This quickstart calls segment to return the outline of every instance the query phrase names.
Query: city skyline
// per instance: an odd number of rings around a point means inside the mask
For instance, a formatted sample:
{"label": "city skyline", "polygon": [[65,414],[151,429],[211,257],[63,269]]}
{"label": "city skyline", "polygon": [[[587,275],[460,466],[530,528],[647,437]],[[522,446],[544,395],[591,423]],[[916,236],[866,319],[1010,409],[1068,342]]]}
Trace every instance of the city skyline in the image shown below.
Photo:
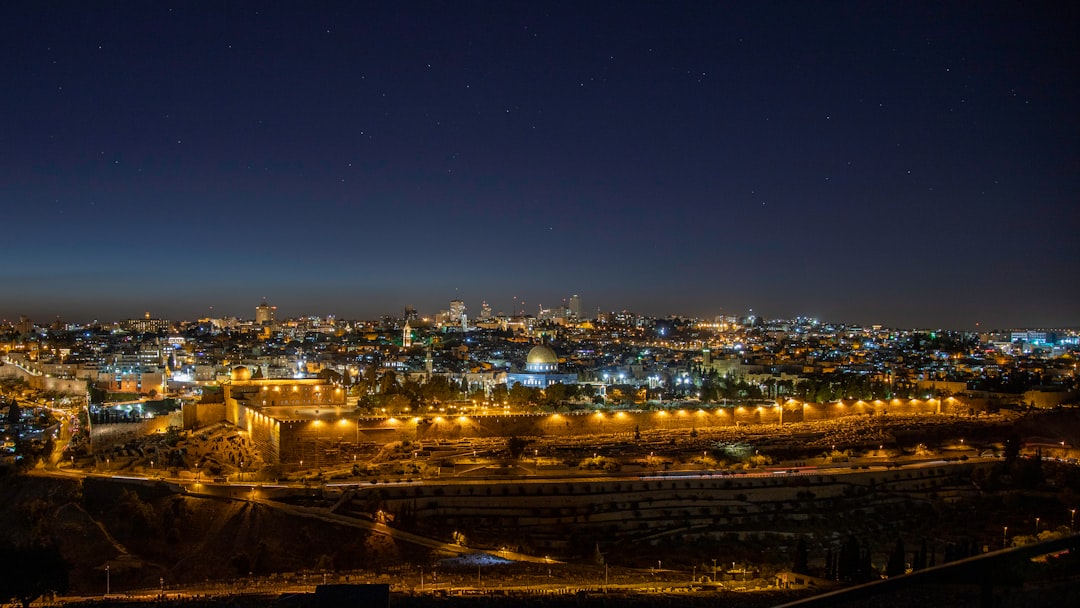
{"label": "city skyline", "polygon": [[[822,317],[797,312],[785,315],[769,315],[753,309],[737,311],[719,309],[711,314],[684,314],[676,312],[646,313],[625,308],[582,309],[580,317],[574,316],[567,297],[552,305],[512,299],[506,307],[493,306],[489,300],[464,301],[465,317],[470,325],[474,322],[529,317],[548,320],[562,318],[592,321],[628,314],[635,318],[656,320],[681,319],[707,323],[720,322],[742,324],[753,318],[765,323],[810,322],[827,326],[876,327],[906,331],[925,331],[938,330],[964,332],[993,332],[1025,330],[1057,330],[1070,331],[1080,329],[1078,325],[1033,325],[989,326],[981,324],[971,328],[924,325],[900,325],[881,322]],[[454,315],[454,302],[463,300],[456,298],[441,304],[434,303],[431,308],[421,308],[408,304],[366,316],[346,314],[333,310],[280,309],[276,302],[264,299],[244,310],[243,306],[224,309],[209,307],[202,313],[178,316],[163,314],[161,310],[147,310],[111,317],[80,315],[64,317],[43,318],[20,314],[10,318],[0,317],[0,325],[16,326],[26,322],[43,327],[56,322],[74,326],[108,325],[145,319],[153,321],[184,324],[206,319],[231,320],[260,323],[261,308],[271,309],[268,319],[277,323],[307,319],[335,319],[340,322],[370,323],[389,318],[406,321],[415,313],[422,325],[455,326],[461,323],[460,318]],[[488,316],[483,316],[486,308]]]}
{"label": "city skyline", "polygon": [[325,315],[362,319],[398,313],[407,305],[434,314],[454,298],[508,312],[517,296],[530,314],[581,293],[585,312],[629,310],[642,315],[813,317],[836,322],[964,329],[1079,326],[1077,273],[1080,184],[1080,64],[1076,11],[1006,2],[806,5],[795,1],[733,5],[620,2],[509,4],[490,2],[361,6],[323,1],[298,6],[55,2],[4,6],[1,75],[14,86],[4,102],[0,184],[8,229],[0,246],[0,318],[81,321],[140,317],[250,316],[264,296],[286,316]]}

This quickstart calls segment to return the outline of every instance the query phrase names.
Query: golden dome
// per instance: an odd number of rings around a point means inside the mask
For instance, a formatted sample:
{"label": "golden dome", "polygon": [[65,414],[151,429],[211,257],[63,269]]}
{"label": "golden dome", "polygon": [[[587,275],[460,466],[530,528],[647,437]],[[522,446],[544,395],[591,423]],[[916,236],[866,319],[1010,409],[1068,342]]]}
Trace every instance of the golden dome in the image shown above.
{"label": "golden dome", "polygon": [[527,356],[527,364],[558,364],[558,357],[552,349],[542,345],[537,345],[530,350]]}
{"label": "golden dome", "polygon": [[234,367],[231,371],[231,380],[235,382],[238,381],[249,381],[253,375],[249,367],[241,365]]}

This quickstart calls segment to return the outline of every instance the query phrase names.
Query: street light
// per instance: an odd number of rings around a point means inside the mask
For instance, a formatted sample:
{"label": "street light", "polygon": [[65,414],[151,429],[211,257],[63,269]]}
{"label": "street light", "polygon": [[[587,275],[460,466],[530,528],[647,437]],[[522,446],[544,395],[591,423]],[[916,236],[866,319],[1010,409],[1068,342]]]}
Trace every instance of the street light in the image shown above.
{"label": "street light", "polygon": [[1040,518],[1036,516],[1035,521],[1035,532],[1036,536],[1038,536],[1039,530],[1039,526]]}
{"label": "street light", "polygon": [[1074,530],[1073,526],[1076,512],[1076,508],[1070,510],[1070,533]]}
{"label": "street light", "polygon": [[1007,534],[1008,526],[1004,526],[1003,529],[1003,549],[1008,547],[1007,546]]}

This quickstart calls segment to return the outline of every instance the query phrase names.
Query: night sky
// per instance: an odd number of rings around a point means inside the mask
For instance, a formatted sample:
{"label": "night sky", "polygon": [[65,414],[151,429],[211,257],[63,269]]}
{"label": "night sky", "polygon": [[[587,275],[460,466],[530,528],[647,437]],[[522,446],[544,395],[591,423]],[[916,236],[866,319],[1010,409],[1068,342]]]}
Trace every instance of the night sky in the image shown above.
{"label": "night sky", "polygon": [[577,292],[586,310],[630,310],[641,314],[815,316],[827,321],[961,329],[1080,325],[1080,19],[1070,3],[758,2],[265,2],[11,2],[0,5],[0,188],[3,234],[0,240],[0,318],[79,321],[152,316],[175,319],[232,315],[249,318],[265,296],[281,317],[334,314],[342,318],[373,318],[412,305],[429,315],[462,298],[475,315],[484,299],[497,311],[556,306]]}

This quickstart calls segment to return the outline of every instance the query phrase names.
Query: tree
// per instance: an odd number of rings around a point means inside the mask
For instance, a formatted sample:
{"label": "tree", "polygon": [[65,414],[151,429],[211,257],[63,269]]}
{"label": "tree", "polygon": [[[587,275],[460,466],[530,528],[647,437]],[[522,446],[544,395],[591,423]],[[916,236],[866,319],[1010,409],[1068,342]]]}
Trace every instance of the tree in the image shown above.
{"label": "tree", "polygon": [[792,571],[796,573],[809,574],[808,557],[808,550],[805,538],[800,536],[792,557],[793,564]]}
{"label": "tree", "polygon": [[16,599],[26,608],[36,599],[49,592],[66,592],[68,587],[70,566],[53,544],[46,546],[8,546],[0,547],[0,553],[6,563],[4,576],[0,576],[0,597],[7,599]]}
{"label": "tree", "polygon": [[529,441],[523,438],[515,436],[507,438],[507,447],[513,460],[517,460],[521,458]]}
{"label": "tree", "polygon": [[400,387],[397,379],[397,375],[391,370],[386,370],[379,379],[379,387],[378,392],[382,394],[392,394],[397,393]]}
{"label": "tree", "polygon": [[442,402],[449,401],[453,395],[453,388],[446,377],[435,375],[428,380],[421,389],[421,395],[427,399]]}
{"label": "tree", "polygon": [[543,392],[543,403],[547,405],[556,405],[561,402],[567,400],[569,391],[567,386],[561,383],[553,383],[546,388]]}
{"label": "tree", "polygon": [[902,575],[906,572],[906,552],[902,538],[897,538],[894,548],[888,559],[886,566],[886,576],[890,577]]}
{"label": "tree", "polygon": [[21,409],[15,399],[12,399],[8,410],[7,419],[8,425],[14,425],[18,423],[21,417]]}
{"label": "tree", "polygon": [[90,403],[102,403],[106,401],[107,397],[107,392],[97,386],[89,380],[87,380],[87,392]]}
{"label": "tree", "polygon": [[519,407],[523,406],[533,401],[534,397],[534,393],[538,392],[537,390],[529,387],[526,387],[519,382],[515,382],[509,393],[509,400],[510,404]]}
{"label": "tree", "polygon": [[393,394],[385,397],[382,402],[384,408],[388,414],[394,415],[398,415],[411,410],[412,403],[410,399],[404,395],[400,394]]}

